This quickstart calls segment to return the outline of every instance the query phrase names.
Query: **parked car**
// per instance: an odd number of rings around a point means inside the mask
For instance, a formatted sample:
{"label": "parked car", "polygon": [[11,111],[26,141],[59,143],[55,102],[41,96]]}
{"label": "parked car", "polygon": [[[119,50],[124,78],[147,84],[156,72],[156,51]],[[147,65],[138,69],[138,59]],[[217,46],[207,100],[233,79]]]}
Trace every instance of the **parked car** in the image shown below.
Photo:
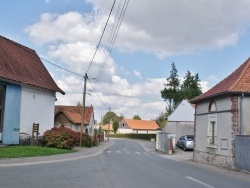
{"label": "parked car", "polygon": [[189,149],[192,150],[194,149],[194,135],[183,135],[185,136],[181,136],[178,141],[177,140],[176,146],[183,149],[185,151]]}

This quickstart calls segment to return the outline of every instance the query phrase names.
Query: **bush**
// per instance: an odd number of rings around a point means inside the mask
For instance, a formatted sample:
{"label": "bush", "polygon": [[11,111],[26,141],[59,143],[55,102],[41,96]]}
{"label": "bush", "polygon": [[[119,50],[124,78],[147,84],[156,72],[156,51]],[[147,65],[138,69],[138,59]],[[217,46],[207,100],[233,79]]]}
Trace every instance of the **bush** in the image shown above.
{"label": "bush", "polygon": [[61,148],[66,149],[70,149],[75,146],[76,146],[79,139],[78,134],[70,129],[63,126],[59,127],[60,128],[55,127],[50,130],[46,131],[43,136],[44,144],[45,146],[50,147]]}
{"label": "bush", "polygon": [[[95,146],[95,141],[90,135],[86,133],[82,133],[81,146],[90,147]],[[77,145],[79,145],[80,139],[80,133],[78,133],[79,138],[79,142],[78,140]]]}

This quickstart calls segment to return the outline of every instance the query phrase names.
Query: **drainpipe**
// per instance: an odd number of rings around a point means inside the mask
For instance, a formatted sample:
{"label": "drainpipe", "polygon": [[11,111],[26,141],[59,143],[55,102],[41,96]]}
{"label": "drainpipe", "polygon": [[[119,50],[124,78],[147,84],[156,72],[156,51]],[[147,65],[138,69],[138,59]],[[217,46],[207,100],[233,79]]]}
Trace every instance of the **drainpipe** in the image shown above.
{"label": "drainpipe", "polygon": [[244,93],[242,93],[240,100],[240,135],[244,134],[243,133],[243,102],[242,102],[244,97]]}

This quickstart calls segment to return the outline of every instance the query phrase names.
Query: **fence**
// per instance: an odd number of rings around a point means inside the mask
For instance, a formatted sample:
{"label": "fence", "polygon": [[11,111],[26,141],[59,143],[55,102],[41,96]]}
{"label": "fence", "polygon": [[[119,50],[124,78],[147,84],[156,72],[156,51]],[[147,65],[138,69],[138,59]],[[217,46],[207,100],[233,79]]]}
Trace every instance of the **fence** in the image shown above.
{"label": "fence", "polygon": [[250,171],[250,139],[250,135],[237,135],[235,138],[235,165],[237,168],[244,169]]}

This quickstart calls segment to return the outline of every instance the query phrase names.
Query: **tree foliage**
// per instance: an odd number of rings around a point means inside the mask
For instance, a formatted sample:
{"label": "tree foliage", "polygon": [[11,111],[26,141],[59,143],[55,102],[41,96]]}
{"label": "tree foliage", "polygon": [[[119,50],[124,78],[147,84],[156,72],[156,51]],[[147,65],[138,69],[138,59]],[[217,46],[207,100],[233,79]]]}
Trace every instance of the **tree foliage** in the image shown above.
{"label": "tree foliage", "polygon": [[189,99],[191,99],[201,94],[202,93],[200,83],[199,83],[200,81],[198,73],[193,76],[191,75],[190,71],[187,71],[185,77],[184,76],[184,81],[182,85],[181,84],[181,89],[183,97],[183,98],[191,100]]}
{"label": "tree foliage", "polygon": [[133,118],[133,120],[141,120],[140,116],[138,115],[134,115]]}
{"label": "tree foliage", "polygon": [[167,117],[167,113],[165,112],[166,113],[163,112],[159,114],[159,115],[155,120],[155,121],[160,128],[162,128],[166,125],[167,121],[166,119]]}
{"label": "tree foliage", "polygon": [[182,97],[180,89],[180,81],[178,77],[178,72],[176,68],[174,63],[172,63],[172,70],[170,71],[170,75],[167,79],[166,78],[167,82],[165,85],[164,83],[165,87],[162,91],[161,89],[161,95],[167,103],[166,110],[168,114],[171,114],[172,112],[178,105],[181,102],[182,98]]}
{"label": "tree foliage", "polygon": [[82,105],[80,101],[78,101],[76,106],[82,106]]}
{"label": "tree foliage", "polygon": [[113,123],[113,127],[114,133],[116,133],[119,127],[119,123],[116,119]]}
{"label": "tree foliage", "polygon": [[113,121],[112,122],[116,121],[120,122],[123,118],[124,120],[124,116],[122,114],[119,116],[118,116],[112,111],[108,112],[104,115],[104,116],[102,120],[102,124],[109,124],[109,121]]}
{"label": "tree foliage", "polygon": [[183,99],[187,99],[189,100],[201,94],[202,93],[200,83],[199,75],[198,73],[193,76],[192,76],[190,71],[187,71],[182,84],[180,84],[180,80],[178,76],[178,72],[176,67],[174,63],[172,63],[172,69],[170,72],[170,76],[166,79],[167,81],[163,90],[161,90],[161,95],[163,99],[167,102],[166,111],[167,115],[170,115]]}

